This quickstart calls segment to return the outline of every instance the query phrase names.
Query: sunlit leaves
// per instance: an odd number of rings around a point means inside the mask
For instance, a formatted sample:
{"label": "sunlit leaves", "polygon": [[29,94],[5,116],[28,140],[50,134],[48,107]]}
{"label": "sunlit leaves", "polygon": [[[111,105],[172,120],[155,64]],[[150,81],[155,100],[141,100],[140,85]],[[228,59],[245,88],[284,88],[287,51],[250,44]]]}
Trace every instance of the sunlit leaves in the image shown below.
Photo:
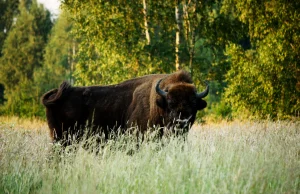
{"label": "sunlit leaves", "polygon": [[299,59],[300,51],[299,46],[295,46],[294,40],[299,40],[299,15],[299,11],[295,7],[297,3],[293,2],[288,3],[283,1],[271,1],[257,2],[239,1],[234,4],[231,11],[235,13],[240,20],[249,26],[249,33],[253,46],[252,51],[255,55],[249,56],[250,51],[246,51],[234,45],[228,46],[227,53],[231,60],[231,69],[226,76],[229,82],[229,86],[226,92],[227,99],[238,112],[242,112],[246,110],[252,115],[264,118],[268,117],[275,118],[285,118],[289,116],[296,116],[300,110],[299,97],[300,99],[300,92],[296,88],[300,80],[297,72],[299,72]]}

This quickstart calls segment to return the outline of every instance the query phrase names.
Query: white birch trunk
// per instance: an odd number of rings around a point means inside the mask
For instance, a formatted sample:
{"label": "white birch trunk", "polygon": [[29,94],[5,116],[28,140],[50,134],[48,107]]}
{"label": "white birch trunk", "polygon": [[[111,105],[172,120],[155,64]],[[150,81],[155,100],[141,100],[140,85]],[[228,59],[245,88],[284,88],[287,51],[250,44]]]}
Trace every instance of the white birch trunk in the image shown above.
{"label": "white birch trunk", "polygon": [[181,28],[182,24],[182,20],[180,8],[180,4],[178,0],[176,0],[175,11],[176,27],[176,34],[175,51],[175,55],[176,59],[175,60],[175,64],[176,70],[177,70],[181,69],[180,58],[179,54],[180,40],[180,33],[182,29]]}
{"label": "white birch trunk", "polygon": [[148,22],[147,15],[148,15],[147,12],[148,14],[146,0],[143,0],[143,7],[144,19],[145,33],[147,41],[147,44],[150,45],[151,41],[150,35],[149,32]]}

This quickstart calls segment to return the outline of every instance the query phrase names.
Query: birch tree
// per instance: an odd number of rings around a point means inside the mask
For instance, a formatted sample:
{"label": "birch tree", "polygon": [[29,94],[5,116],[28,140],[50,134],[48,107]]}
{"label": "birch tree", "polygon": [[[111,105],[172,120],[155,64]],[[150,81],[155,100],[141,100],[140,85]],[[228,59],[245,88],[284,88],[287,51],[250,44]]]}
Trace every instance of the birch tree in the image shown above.
{"label": "birch tree", "polygon": [[143,0],[143,7],[144,21],[145,35],[147,40],[147,44],[149,45],[151,44],[151,40],[149,31],[148,18],[148,11],[147,7],[146,0]]}
{"label": "birch tree", "polygon": [[176,27],[176,31],[175,48],[175,66],[176,70],[178,70],[182,68],[180,58],[180,46],[182,39],[181,41],[182,24],[182,15],[181,4],[180,0],[175,0],[175,13]]}
{"label": "birch tree", "polygon": [[[185,35],[185,40],[186,40],[189,57],[188,65],[191,73],[193,76],[193,61],[195,53],[196,34],[200,27],[199,23],[201,22],[197,20],[197,6],[199,6],[198,1],[194,0],[183,1],[183,14],[185,30],[184,29]],[[198,38],[199,40],[199,35]]]}

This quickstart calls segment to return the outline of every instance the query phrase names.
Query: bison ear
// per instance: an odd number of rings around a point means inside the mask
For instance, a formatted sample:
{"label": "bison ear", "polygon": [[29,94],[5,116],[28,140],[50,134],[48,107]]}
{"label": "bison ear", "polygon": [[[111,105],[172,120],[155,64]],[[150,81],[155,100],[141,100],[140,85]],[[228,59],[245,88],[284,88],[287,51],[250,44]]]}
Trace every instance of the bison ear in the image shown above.
{"label": "bison ear", "polygon": [[201,110],[205,108],[207,105],[206,101],[202,100],[203,99],[198,99],[197,102],[197,110]]}
{"label": "bison ear", "polygon": [[161,108],[164,109],[167,107],[167,103],[165,99],[166,98],[160,97],[159,96],[156,100],[156,104]]}

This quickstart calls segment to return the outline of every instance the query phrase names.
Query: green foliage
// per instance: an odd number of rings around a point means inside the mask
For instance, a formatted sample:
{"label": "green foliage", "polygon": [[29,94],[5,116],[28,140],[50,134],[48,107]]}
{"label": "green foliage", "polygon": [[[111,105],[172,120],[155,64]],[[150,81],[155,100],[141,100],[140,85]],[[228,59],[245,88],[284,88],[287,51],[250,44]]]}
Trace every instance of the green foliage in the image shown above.
{"label": "green foliage", "polygon": [[[3,45],[8,33],[9,32],[13,22],[13,19],[16,14],[18,10],[18,8],[19,0],[8,0],[10,1],[4,0],[0,0],[0,51],[2,50]],[[2,55],[0,52],[0,57]]]}
{"label": "green foliage", "polygon": [[[78,59],[74,74],[77,84],[101,84],[116,83],[137,76],[157,72],[165,72],[174,67],[170,67],[165,64],[170,64],[174,57],[171,54],[174,48],[169,44],[173,44],[172,33],[172,21],[170,15],[174,12],[170,12],[171,4],[161,2],[155,5],[149,4],[150,9],[149,18],[154,18],[151,22],[150,32],[153,37],[151,41],[151,45],[148,46],[144,36],[142,6],[141,2],[133,1],[115,1],[104,2],[92,1],[87,2],[79,1],[64,1],[64,8],[69,11],[74,22],[74,33],[81,41],[77,55]],[[151,6],[156,6],[155,9]],[[158,21],[160,25],[156,24]]]}
{"label": "green foliage", "polygon": [[216,121],[221,120],[231,120],[233,119],[232,114],[232,110],[231,106],[227,103],[223,101],[222,101],[218,103],[213,103],[211,108],[210,113],[211,117]]}
{"label": "green foliage", "polygon": [[[116,83],[134,77],[151,73],[166,73],[174,71],[175,67],[174,63],[175,59],[175,38],[176,26],[174,14],[175,1],[145,1],[147,5],[147,19],[149,32],[151,40],[147,42],[145,34],[144,16],[142,11],[143,7],[142,2],[132,1],[118,1],[102,2],[92,1],[86,2],[73,0],[63,1],[63,8],[69,12],[71,18],[74,22],[74,33],[76,37],[82,39],[77,54],[77,62],[74,73],[75,80],[77,85],[107,84]],[[224,76],[229,68],[230,64],[223,52],[229,40],[236,43],[247,38],[246,25],[236,19],[230,14],[226,15],[220,11],[222,4],[218,1],[209,1],[201,3],[196,1],[179,1],[180,7],[184,11],[183,24],[181,34],[180,59],[183,68],[191,72],[197,86],[201,87],[204,79],[211,80],[218,83],[211,94],[213,100],[210,104],[219,102],[221,93],[226,85]]]}
{"label": "green foliage", "polygon": [[[154,73],[170,72],[174,71],[175,53],[175,36],[176,28],[174,12],[174,1],[145,1],[147,5],[147,19],[150,37],[149,43],[146,41],[142,2],[133,1],[129,0],[125,1],[118,1],[118,0],[106,2],[69,0],[63,2],[63,8],[69,12],[71,18],[74,22],[74,34],[82,40],[77,55],[78,62],[76,66],[74,75],[76,79],[76,84],[100,84],[116,83],[123,80],[145,74]],[[225,44],[230,37],[232,41],[237,42],[245,36],[244,31],[240,30],[242,23],[227,16],[220,13],[221,4],[217,1],[210,1],[205,3],[180,1],[181,8],[185,10],[183,18],[183,29],[181,33],[181,40],[180,55],[182,67],[192,72],[194,77],[199,80],[204,78],[221,82],[224,80],[224,75],[229,65],[223,52]],[[228,26],[236,29],[228,32]]]}
{"label": "green foliage", "polygon": [[0,85],[0,104],[1,106],[4,102],[4,87],[1,83]]}
{"label": "green foliage", "polygon": [[51,28],[52,24],[50,20],[50,14],[40,5],[34,0],[29,5],[24,1],[20,1],[19,8],[19,13],[16,17],[16,21],[5,40],[3,47],[1,60],[0,61],[0,82],[5,86],[5,96],[7,100],[4,109],[7,114],[14,114],[24,116],[31,116],[37,113],[35,108],[39,103],[39,94],[35,92],[37,89],[33,82],[35,69],[42,66],[43,54],[43,50],[47,40],[47,34]]}
{"label": "green foliage", "polygon": [[44,111],[41,107],[40,102],[39,104],[40,96],[40,92],[38,87],[31,81],[25,78],[21,80],[19,84],[13,89],[15,90],[10,90],[6,89],[5,92],[5,96],[6,94],[8,100],[7,101],[2,109],[3,113],[6,115],[17,115],[21,117],[33,117],[42,116],[44,115]]}
{"label": "green foliage", "polygon": [[247,40],[247,26],[233,17],[231,13],[224,14],[221,9],[223,5],[218,1],[207,1],[200,4],[198,9],[197,16],[198,29],[196,29],[197,34],[197,38],[195,46],[195,55],[192,72],[194,77],[200,80],[209,79],[207,80],[217,81],[219,86],[215,92],[222,92],[224,87],[226,86],[225,79],[226,73],[230,67],[230,63],[227,61],[227,57],[224,53],[226,46],[229,42],[233,42],[239,44],[243,40]]}
{"label": "green foliage", "polygon": [[[198,114],[201,118],[208,114],[214,114],[218,118],[237,116],[264,118],[287,118],[298,115],[300,111],[300,71],[299,65],[300,47],[299,2],[295,1],[288,2],[281,0],[277,1],[217,0],[210,1],[182,0],[151,1],[147,0],[141,1],[125,0],[95,1],[66,0],[62,2],[63,11],[56,22],[49,39],[49,32],[52,27],[50,13],[34,0],[10,1],[0,0],[0,47],[1,51],[0,66],[0,102],[5,104],[0,110],[6,114],[10,112],[20,115],[39,115],[42,108],[33,108],[32,102],[39,103],[37,96],[41,96],[46,91],[56,87],[64,80],[69,80],[72,84],[81,85],[111,84],[142,75],[156,73],[169,73],[175,71],[175,59],[179,56],[180,66],[191,72],[199,91],[203,89],[203,80],[209,80],[211,88],[208,98],[208,109]],[[181,36],[177,54],[176,34]],[[175,7],[179,12],[179,20],[175,18]]]}
{"label": "green foliage", "polygon": [[45,92],[51,89],[58,87],[61,82],[65,80],[72,82],[72,74],[74,70],[75,57],[74,56],[77,50],[77,46],[78,44],[75,38],[73,37],[71,32],[73,23],[69,19],[67,12],[63,11],[60,15],[51,31],[47,45],[45,46],[45,50],[43,66],[35,70],[34,80],[41,92],[40,96]]}
{"label": "green foliage", "polygon": [[[4,0],[0,0],[0,58],[2,55],[2,51],[3,45],[8,33],[9,32],[12,25],[14,16],[16,15],[18,10],[18,6],[19,0],[9,0],[11,1]],[[0,104],[1,106],[4,102],[5,101],[4,96],[4,88],[3,84],[0,83]]]}
{"label": "green foliage", "polygon": [[297,8],[298,3],[293,1],[289,2],[283,1],[265,1],[262,3],[252,3],[250,4],[246,1],[231,1],[232,6],[226,1],[224,1],[224,7],[227,11],[234,12],[239,19],[249,26],[249,32],[252,48],[248,51],[235,44],[231,44],[227,47],[226,52],[229,57],[231,64],[231,68],[227,75],[227,80],[229,85],[226,91],[225,98],[231,105],[238,115],[243,112],[248,116],[250,115],[262,118],[285,118],[289,116],[296,116],[300,110],[300,91],[299,84],[300,80],[299,73],[300,64],[299,66],[300,47],[298,43],[300,42],[300,31],[299,20],[300,14]]}

